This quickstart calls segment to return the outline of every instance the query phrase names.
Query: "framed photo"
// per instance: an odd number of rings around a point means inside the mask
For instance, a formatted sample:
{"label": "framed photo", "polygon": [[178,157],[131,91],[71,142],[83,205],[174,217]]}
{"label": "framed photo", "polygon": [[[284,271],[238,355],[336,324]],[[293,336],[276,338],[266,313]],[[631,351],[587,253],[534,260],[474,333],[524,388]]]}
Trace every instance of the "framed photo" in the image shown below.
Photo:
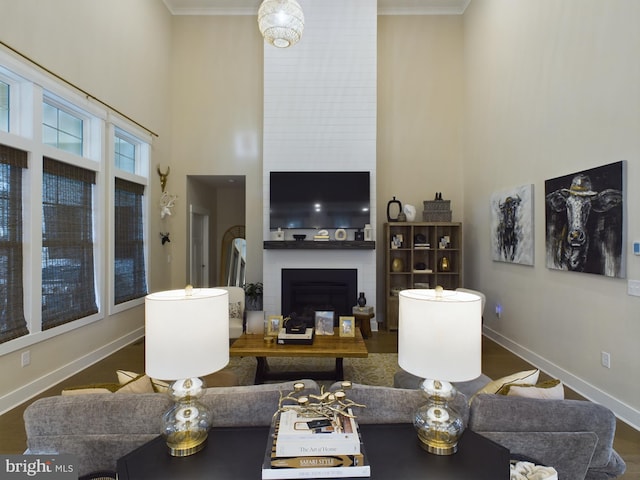
{"label": "framed photo", "polygon": [[334,311],[315,311],[315,323],[316,335],[334,335]]}
{"label": "framed photo", "polygon": [[339,335],[342,337],[355,337],[355,316],[339,316]]}
{"label": "framed photo", "polygon": [[395,249],[402,248],[404,240],[404,238],[403,234],[395,234],[392,236],[391,243],[391,249]]}
{"label": "framed photo", "polygon": [[267,336],[277,336],[282,326],[283,320],[283,315],[271,315],[268,317],[267,328]]}

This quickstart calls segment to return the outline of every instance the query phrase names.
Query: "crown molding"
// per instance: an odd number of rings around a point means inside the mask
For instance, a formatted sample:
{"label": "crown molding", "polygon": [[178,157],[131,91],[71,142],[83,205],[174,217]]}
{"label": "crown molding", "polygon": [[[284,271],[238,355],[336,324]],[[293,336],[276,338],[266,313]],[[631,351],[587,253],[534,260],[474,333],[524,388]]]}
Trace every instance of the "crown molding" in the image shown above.
{"label": "crown molding", "polygon": [[[178,0],[162,0],[172,16],[210,16],[233,15],[256,15],[260,2],[259,0],[237,0],[231,4],[229,2],[214,0],[196,0],[192,1]],[[462,15],[472,0],[378,0],[378,15]]]}

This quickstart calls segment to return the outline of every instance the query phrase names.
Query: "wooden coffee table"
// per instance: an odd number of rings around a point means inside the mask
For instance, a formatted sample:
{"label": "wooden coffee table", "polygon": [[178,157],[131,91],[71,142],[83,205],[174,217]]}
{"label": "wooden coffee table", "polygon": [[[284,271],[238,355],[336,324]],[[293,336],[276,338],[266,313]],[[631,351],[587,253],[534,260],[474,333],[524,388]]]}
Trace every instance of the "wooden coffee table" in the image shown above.
{"label": "wooden coffee table", "polygon": [[[333,335],[316,335],[312,345],[280,345],[276,343],[266,343],[263,335],[248,334],[244,333],[231,345],[229,352],[230,356],[236,356],[245,357],[252,356],[256,357],[257,365],[254,384],[259,384],[269,380],[296,380],[302,378],[310,378],[320,380],[344,380],[343,359],[356,357],[361,358],[367,358],[368,352],[363,338],[359,329],[355,329],[355,337],[340,337],[336,328]],[[335,369],[327,371],[271,371],[267,361],[267,357],[314,357],[335,358]]]}

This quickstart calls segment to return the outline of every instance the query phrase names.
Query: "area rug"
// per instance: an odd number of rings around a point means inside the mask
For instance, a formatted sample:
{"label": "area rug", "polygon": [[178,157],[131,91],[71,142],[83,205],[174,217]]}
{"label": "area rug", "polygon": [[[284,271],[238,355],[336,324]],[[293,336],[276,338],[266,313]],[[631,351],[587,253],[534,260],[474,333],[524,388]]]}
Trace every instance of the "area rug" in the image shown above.
{"label": "area rug", "polygon": [[[393,377],[398,370],[397,353],[370,353],[367,358],[344,358],[344,380],[350,380],[354,383],[379,386],[393,386]],[[297,371],[330,370],[335,367],[335,359],[327,358],[303,357],[274,357],[268,359],[271,369],[275,371]],[[240,385],[253,385],[257,360],[253,357],[231,357],[227,368],[233,371],[238,377]]]}

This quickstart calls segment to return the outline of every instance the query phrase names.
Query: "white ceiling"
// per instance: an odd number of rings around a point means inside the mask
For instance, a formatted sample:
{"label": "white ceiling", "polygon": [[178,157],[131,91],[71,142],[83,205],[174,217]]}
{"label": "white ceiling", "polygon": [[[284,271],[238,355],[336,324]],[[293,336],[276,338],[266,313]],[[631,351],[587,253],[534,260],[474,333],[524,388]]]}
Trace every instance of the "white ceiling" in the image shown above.
{"label": "white ceiling", "polygon": [[[262,0],[162,0],[173,15],[255,15]],[[471,0],[378,0],[378,15],[456,15],[463,14]]]}

